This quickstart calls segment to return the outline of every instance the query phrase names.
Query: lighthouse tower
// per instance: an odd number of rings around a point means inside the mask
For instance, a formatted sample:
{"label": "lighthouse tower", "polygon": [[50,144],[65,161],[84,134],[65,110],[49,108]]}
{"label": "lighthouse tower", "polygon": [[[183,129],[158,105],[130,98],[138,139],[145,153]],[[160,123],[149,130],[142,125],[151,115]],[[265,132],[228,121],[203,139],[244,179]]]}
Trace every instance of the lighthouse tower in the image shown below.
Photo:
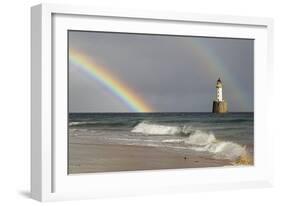
{"label": "lighthouse tower", "polygon": [[217,97],[216,95],[217,98],[215,99],[219,102],[222,102],[223,101],[222,94],[222,83],[220,79],[220,77],[217,81],[216,86],[216,91]]}
{"label": "lighthouse tower", "polygon": [[222,89],[223,87],[221,79],[219,78],[216,83],[216,98],[214,102],[213,100],[213,105],[212,112],[215,113],[226,113],[228,109],[227,108],[227,103],[223,98],[222,93]]}

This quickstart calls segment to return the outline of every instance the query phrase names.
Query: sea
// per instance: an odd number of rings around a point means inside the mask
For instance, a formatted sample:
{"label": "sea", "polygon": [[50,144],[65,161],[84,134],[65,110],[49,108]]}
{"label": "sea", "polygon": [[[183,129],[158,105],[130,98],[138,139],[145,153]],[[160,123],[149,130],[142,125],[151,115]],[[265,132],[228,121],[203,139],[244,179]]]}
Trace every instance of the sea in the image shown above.
{"label": "sea", "polygon": [[253,157],[254,151],[254,113],[251,112],[247,113],[226,113],[222,114],[206,113],[69,113],[69,143],[98,144],[111,144],[126,145],[145,146],[169,150],[173,150],[180,153],[202,156],[217,159],[225,159],[233,161],[246,154]]}

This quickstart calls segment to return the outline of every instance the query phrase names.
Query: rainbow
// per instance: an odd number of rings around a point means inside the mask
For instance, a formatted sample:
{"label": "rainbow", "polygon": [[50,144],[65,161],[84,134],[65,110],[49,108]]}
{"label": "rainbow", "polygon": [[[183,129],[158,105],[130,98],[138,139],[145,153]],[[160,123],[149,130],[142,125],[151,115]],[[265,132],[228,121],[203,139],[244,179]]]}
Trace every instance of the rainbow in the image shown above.
{"label": "rainbow", "polygon": [[107,70],[93,61],[90,57],[83,53],[73,48],[69,48],[69,61],[73,64],[77,66],[81,69],[96,81],[100,83],[104,86],[116,97],[122,102],[133,112],[152,112],[153,110],[141,97],[137,95],[137,92],[133,91],[129,86],[122,82],[113,75]]}

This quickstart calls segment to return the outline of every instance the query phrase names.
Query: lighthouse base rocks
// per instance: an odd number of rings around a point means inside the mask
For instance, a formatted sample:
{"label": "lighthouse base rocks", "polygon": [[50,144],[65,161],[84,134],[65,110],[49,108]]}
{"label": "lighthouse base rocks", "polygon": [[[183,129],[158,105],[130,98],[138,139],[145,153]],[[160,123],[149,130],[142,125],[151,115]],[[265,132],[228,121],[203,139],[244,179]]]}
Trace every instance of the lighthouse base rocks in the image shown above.
{"label": "lighthouse base rocks", "polygon": [[227,111],[227,102],[225,101],[213,101],[213,105],[212,112],[215,113],[226,113]]}

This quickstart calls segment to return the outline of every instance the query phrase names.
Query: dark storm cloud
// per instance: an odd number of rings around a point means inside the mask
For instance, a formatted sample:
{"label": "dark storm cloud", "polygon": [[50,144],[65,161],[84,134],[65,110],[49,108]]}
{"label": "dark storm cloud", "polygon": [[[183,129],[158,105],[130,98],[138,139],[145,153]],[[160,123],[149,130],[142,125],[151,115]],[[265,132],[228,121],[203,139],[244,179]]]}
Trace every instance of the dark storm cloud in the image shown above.
{"label": "dark storm cloud", "polygon": [[[78,49],[94,59],[98,64],[102,65],[113,74],[128,85],[158,112],[210,112],[212,107],[212,102],[215,97],[215,84],[218,77],[221,77],[223,81],[226,74],[232,78],[237,88],[228,88],[228,82],[223,82],[224,86],[223,95],[228,102],[230,111],[253,111],[253,40],[191,37],[128,34],[93,32],[87,32],[71,31],[69,34],[69,47]],[[125,112],[129,109],[101,85],[81,72],[74,65],[70,64],[69,72],[69,98],[70,112]],[[212,60],[220,62],[223,68],[219,70],[210,71],[205,56],[210,56],[208,61]],[[209,51],[199,50],[207,54],[202,55],[194,50],[194,40]],[[243,99],[237,99],[237,92]]]}

